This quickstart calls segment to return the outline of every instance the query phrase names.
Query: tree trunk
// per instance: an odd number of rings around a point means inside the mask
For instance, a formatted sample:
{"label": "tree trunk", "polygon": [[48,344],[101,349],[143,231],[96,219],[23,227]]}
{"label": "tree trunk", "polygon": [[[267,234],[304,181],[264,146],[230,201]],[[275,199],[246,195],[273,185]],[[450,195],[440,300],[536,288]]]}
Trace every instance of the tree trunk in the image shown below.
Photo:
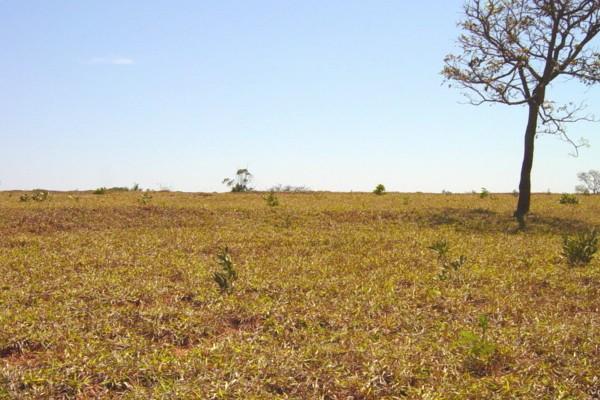
{"label": "tree trunk", "polygon": [[514,215],[522,229],[525,225],[525,217],[530,208],[531,184],[531,173],[533,162],[535,140],[537,128],[538,114],[540,106],[543,100],[543,96],[535,96],[536,100],[532,100],[529,104],[528,122],[525,133],[524,148],[524,153],[521,171],[519,190],[519,195],[517,207]]}

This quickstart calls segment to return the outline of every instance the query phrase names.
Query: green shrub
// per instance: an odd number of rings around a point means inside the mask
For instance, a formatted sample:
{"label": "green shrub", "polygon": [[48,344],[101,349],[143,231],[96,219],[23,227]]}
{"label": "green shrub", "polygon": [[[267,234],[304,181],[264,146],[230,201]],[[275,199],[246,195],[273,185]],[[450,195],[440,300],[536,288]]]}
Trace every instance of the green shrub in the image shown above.
{"label": "green shrub", "polygon": [[484,187],[482,187],[480,193],[479,192],[479,197],[483,199],[484,198],[486,198],[490,196],[490,194],[489,190]]}
{"label": "green shrub", "polygon": [[582,266],[590,263],[598,249],[598,232],[593,228],[590,232],[584,232],[572,237],[566,236],[563,237],[562,253],[570,266]]}
{"label": "green shrub", "polygon": [[107,188],[105,187],[101,187],[96,189],[93,191],[93,194],[98,195],[103,195],[107,193]]}
{"label": "green shrub", "polygon": [[449,244],[446,240],[442,239],[435,242],[430,246],[428,248],[436,252],[438,256],[438,261],[440,265],[440,271],[437,276],[439,280],[444,281],[449,279],[452,274],[456,272],[465,264],[467,260],[466,256],[462,255],[452,261],[448,256],[450,248]]}
{"label": "green shrub", "polygon": [[274,191],[270,191],[269,194],[264,197],[264,198],[266,202],[269,207],[274,207],[279,205],[279,201]]}
{"label": "green shrub", "polygon": [[479,376],[484,376],[489,372],[492,366],[499,358],[499,352],[497,346],[487,338],[487,333],[489,325],[488,316],[482,315],[478,319],[478,326],[481,333],[477,333],[470,330],[464,330],[460,332],[458,343],[459,347],[461,347],[465,354],[463,365],[465,369],[474,375]]}
{"label": "green shrub", "polygon": [[378,195],[382,195],[386,193],[386,190],[384,185],[382,184],[378,184],[373,191],[374,194]]}
{"label": "green shrub", "polygon": [[233,288],[233,283],[237,278],[237,272],[235,271],[233,263],[228,247],[226,247],[221,250],[217,256],[217,262],[222,269],[213,273],[213,279],[219,287],[222,293],[230,293]]}
{"label": "green shrub", "polygon": [[579,204],[579,200],[575,195],[566,193],[563,193],[559,201],[560,204],[564,204],[573,205]]}
{"label": "green shrub", "polygon": [[20,195],[19,200],[21,202],[27,202],[31,200],[31,199],[29,195],[30,194],[24,193]]}

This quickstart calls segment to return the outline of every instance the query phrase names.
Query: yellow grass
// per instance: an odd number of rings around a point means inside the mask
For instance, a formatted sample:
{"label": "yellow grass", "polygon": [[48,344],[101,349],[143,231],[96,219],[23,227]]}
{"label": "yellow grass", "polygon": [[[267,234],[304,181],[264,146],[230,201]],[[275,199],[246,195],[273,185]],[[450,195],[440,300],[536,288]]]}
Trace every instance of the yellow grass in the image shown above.
{"label": "yellow grass", "polygon": [[[570,268],[561,256],[562,236],[600,225],[600,196],[581,196],[579,205],[560,205],[558,195],[535,195],[528,231],[517,232],[511,216],[516,198],[497,194],[483,200],[476,195],[278,193],[279,206],[269,207],[261,194],[218,194],[154,193],[144,201],[140,192],[109,192],[103,195],[87,193],[50,193],[48,200],[20,202],[20,193],[0,192],[0,399],[80,398],[367,399],[591,399],[600,396],[600,264],[598,256],[586,267]],[[221,247],[228,246],[238,275],[230,294],[220,292],[211,275],[220,268],[215,259]],[[440,258],[429,246],[446,239],[450,253]],[[462,255],[467,258],[463,266],[440,273]]]}

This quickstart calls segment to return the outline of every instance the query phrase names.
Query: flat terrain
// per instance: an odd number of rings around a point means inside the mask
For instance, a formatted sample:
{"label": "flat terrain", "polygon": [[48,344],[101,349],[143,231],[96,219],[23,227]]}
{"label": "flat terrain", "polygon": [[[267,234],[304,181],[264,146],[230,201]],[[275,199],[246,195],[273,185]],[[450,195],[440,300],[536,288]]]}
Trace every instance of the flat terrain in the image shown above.
{"label": "flat terrain", "polygon": [[[561,255],[562,236],[600,225],[600,196],[580,196],[580,205],[561,205],[558,195],[535,194],[529,229],[517,233],[511,215],[516,199],[511,195],[471,195],[295,193],[278,195],[279,206],[269,207],[260,193],[226,194],[153,193],[143,201],[141,192],[53,193],[44,201],[20,202],[21,193],[0,192],[0,398],[30,399],[65,398],[183,399],[187,398],[246,399],[599,399],[600,391],[600,258],[583,267],[569,267]],[[238,276],[230,293],[221,292],[212,275],[220,269],[216,256],[228,245]],[[449,250],[443,257],[428,247],[445,240]]]}

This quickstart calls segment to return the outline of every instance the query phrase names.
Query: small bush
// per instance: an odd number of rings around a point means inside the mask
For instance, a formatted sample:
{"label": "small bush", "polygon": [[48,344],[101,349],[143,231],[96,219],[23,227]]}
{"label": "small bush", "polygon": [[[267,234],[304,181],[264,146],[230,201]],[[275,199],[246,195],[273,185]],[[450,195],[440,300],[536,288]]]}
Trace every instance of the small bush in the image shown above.
{"label": "small bush", "polygon": [[574,266],[582,266],[590,263],[598,249],[598,232],[594,229],[588,232],[584,232],[572,237],[566,236],[563,237],[562,255],[565,257],[569,265]]}
{"label": "small bush", "polygon": [[103,195],[107,193],[107,188],[105,187],[102,187],[95,189],[93,192],[94,195]]}
{"label": "small bush", "polygon": [[233,288],[233,283],[237,278],[237,273],[234,268],[234,266],[228,247],[226,247],[221,250],[217,256],[217,262],[220,266],[221,270],[213,273],[213,279],[219,287],[222,293],[230,293]]}
{"label": "small bush", "polygon": [[29,195],[30,194],[24,193],[20,195],[19,200],[21,202],[27,202],[31,200],[31,199]]}
{"label": "small bush", "polygon": [[449,250],[449,246],[448,242],[444,239],[435,242],[430,246],[428,248],[434,251],[438,254],[438,258],[443,258],[447,255]]}
{"label": "small bush", "polygon": [[488,189],[484,187],[482,187],[480,193],[479,192],[479,197],[483,199],[489,197],[490,195],[490,193]]}
{"label": "small bush", "polygon": [[579,204],[579,200],[575,195],[566,193],[563,193],[559,201],[560,204],[573,205]]}
{"label": "small bush", "polygon": [[458,342],[459,347],[461,347],[465,353],[465,357],[463,361],[463,365],[465,369],[474,375],[479,376],[483,376],[489,373],[493,366],[499,359],[500,354],[496,345],[487,338],[487,333],[489,325],[489,321],[487,316],[481,315],[478,320],[478,326],[481,332],[480,334],[474,332],[469,330],[464,330],[460,332],[460,336]]}
{"label": "small bush", "polygon": [[270,191],[269,194],[264,197],[265,200],[267,205],[270,207],[275,207],[279,205],[279,201],[274,191]]}
{"label": "small bush", "polygon": [[384,185],[382,184],[378,184],[373,191],[374,194],[378,195],[382,195],[386,193],[386,190]]}
{"label": "small bush", "polygon": [[142,194],[138,200],[141,204],[145,205],[149,204],[152,199],[152,196],[147,192],[146,192]]}
{"label": "small bush", "polygon": [[32,200],[40,202],[44,201],[48,199],[49,195],[48,191],[39,189],[38,189],[34,191],[31,197]]}
{"label": "small bush", "polygon": [[438,256],[438,261],[440,265],[440,271],[437,276],[440,281],[444,281],[449,279],[453,273],[457,272],[466,262],[467,260],[466,256],[460,255],[457,259],[451,260],[448,256],[450,248],[449,243],[445,240],[438,240],[428,247],[430,249],[436,252]]}

